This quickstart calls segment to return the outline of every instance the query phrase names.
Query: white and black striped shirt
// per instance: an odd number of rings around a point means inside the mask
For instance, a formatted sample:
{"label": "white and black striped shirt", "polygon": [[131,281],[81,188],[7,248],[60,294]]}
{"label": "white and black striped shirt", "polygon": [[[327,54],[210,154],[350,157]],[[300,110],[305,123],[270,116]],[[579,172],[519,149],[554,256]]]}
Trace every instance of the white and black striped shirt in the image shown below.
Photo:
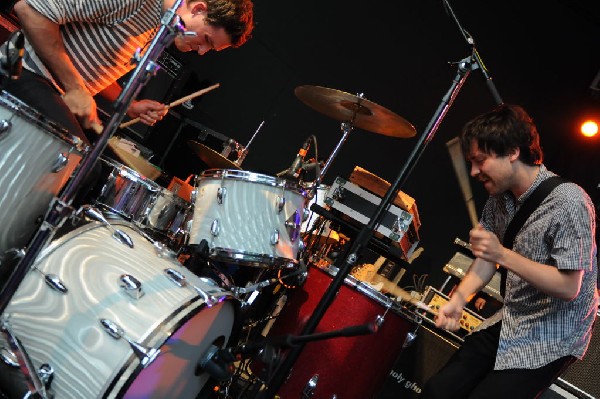
{"label": "white and black striped shirt", "polygon": [[[575,300],[567,301],[552,297],[540,291],[512,272],[508,271],[504,304],[501,310],[502,326],[495,366],[495,370],[522,368],[531,369],[543,366],[559,358],[570,355],[580,358],[584,355],[591,338],[592,328],[598,310],[596,245],[594,237],[595,227],[595,216],[593,203],[584,190],[574,183],[563,183],[556,187],[529,217],[515,238],[513,247],[514,251],[536,262],[557,267],[562,270],[584,270],[584,274],[581,289]],[[531,187],[518,200],[510,193],[490,197],[485,205],[481,221],[483,227],[495,233],[502,242],[508,224],[519,208],[541,182],[554,174],[541,165],[539,173]]]}
{"label": "white and black striped shirt", "polygon": [[[130,61],[136,50],[144,47],[151,40],[160,24],[163,0],[27,0],[29,5],[54,22],[60,25],[60,31],[68,54],[84,80],[90,93],[94,95],[109,86],[133,67]],[[30,44],[26,42],[26,53],[23,59],[24,67],[47,78],[62,91],[60,84],[55,81],[45,66],[37,56]]]}

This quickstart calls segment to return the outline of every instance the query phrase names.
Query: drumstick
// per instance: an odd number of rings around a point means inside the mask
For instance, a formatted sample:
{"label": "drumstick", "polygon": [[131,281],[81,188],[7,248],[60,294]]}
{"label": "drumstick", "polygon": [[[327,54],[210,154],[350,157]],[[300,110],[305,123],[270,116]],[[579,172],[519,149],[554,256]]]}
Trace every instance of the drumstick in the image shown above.
{"label": "drumstick", "polygon": [[467,209],[472,226],[477,228],[478,222],[477,214],[467,171],[459,140],[457,136],[446,143],[451,159],[462,193]]}
{"label": "drumstick", "polygon": [[[166,109],[179,105],[185,102],[193,99],[215,89],[221,85],[218,83],[203,89],[202,89],[184,97],[172,102],[166,106]],[[132,125],[140,121],[140,117],[138,117],[131,120],[121,124],[119,127],[124,128]]]}
{"label": "drumstick", "polygon": [[405,290],[399,287],[391,281],[384,277],[376,273],[371,280],[371,284],[383,284],[383,289],[403,301],[408,302],[420,309],[430,312],[434,312],[434,310],[429,308],[426,304],[413,297],[412,295]]}

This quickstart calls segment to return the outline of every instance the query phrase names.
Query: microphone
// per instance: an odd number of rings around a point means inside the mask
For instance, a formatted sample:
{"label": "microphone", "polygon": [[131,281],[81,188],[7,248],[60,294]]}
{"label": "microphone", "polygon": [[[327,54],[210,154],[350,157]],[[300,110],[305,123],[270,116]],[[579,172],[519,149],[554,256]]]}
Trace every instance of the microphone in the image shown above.
{"label": "microphone", "polygon": [[299,150],[293,162],[288,170],[286,174],[287,175],[294,178],[299,178],[303,171],[303,165],[304,159],[309,149],[312,140],[312,136],[308,137]]}

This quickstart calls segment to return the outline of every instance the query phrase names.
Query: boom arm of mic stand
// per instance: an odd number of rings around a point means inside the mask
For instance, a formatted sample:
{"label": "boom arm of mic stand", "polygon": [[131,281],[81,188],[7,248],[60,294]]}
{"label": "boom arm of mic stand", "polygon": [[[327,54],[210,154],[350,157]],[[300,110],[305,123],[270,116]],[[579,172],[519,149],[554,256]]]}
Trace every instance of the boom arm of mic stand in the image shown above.
{"label": "boom arm of mic stand", "polygon": [[451,17],[455,22],[460,32],[468,45],[472,47],[472,56],[482,72],[486,81],[486,84],[492,95],[497,105],[503,104],[503,102],[487,69],[480,56],[480,55],[475,46],[475,41],[471,35],[464,29],[450,5],[448,0],[443,0],[444,5],[448,11]]}
{"label": "boom arm of mic stand", "polygon": [[[379,224],[384,212],[400,190],[428,144],[433,138],[442,121],[466,80],[471,70],[471,60],[469,56],[459,63],[457,74],[454,79],[448,91],[442,100],[426,129],[421,136],[396,179],[382,200],[367,226],[362,229],[356,239],[351,242],[351,247],[346,258],[336,261],[339,270],[321,299],[302,331],[302,335],[312,333],[335,298],[345,278],[355,264],[373,234],[375,226]],[[272,398],[284,382],[297,359],[303,349],[303,343],[292,348],[282,363],[276,370],[268,385],[268,387],[259,398]]]}

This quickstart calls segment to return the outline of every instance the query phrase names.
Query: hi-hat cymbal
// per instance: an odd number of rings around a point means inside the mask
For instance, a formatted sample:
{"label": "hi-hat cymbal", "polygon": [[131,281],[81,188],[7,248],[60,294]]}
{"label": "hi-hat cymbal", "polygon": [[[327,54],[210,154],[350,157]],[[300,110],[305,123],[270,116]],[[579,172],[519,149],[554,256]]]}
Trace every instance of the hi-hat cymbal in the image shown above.
{"label": "hi-hat cymbal", "polygon": [[403,138],[413,137],[416,133],[414,126],[400,116],[385,108],[361,97],[337,90],[318,86],[303,85],[295,88],[295,95],[304,103],[319,112],[331,118],[344,122],[351,122],[354,126],[374,133]]}
{"label": "hi-hat cymbal", "polygon": [[237,164],[223,156],[217,152],[206,146],[200,143],[193,140],[188,140],[188,144],[196,154],[203,162],[207,164],[209,168],[226,169],[231,169],[242,170]]}

